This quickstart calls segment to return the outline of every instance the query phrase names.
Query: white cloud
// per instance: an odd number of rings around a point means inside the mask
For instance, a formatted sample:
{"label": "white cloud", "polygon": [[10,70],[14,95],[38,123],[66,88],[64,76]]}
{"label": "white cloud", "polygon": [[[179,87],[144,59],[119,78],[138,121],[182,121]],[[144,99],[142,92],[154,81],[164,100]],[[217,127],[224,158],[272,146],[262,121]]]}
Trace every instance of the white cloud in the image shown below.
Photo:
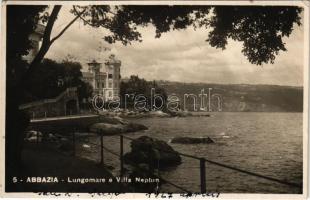
{"label": "white cloud", "polygon": [[[103,61],[110,53],[114,53],[122,62],[122,67],[121,72],[123,77],[129,76],[135,74],[149,80],[154,80],[162,79],[174,81],[190,82],[231,83],[262,84],[297,85],[302,85],[303,81],[303,27],[295,27],[291,36],[285,40],[288,51],[280,53],[273,64],[258,66],[249,63],[245,56],[241,53],[242,43],[230,40],[225,51],[211,47],[206,41],[208,30],[198,30],[196,31],[192,28],[180,31],[174,31],[163,34],[160,39],[155,39],[155,29],[151,26],[139,29],[142,34],[143,43],[134,42],[130,45],[124,46],[118,42],[111,45],[104,42],[102,38],[108,33],[103,29],[96,29],[85,26],[80,22],[75,22],[60,39],[55,42],[46,56],[53,59],[61,60],[68,54],[74,55],[83,64],[93,59]],[[54,34],[67,24],[74,17],[69,12],[69,8],[65,7],[61,13],[55,26],[57,29]],[[103,46],[111,48],[111,52],[99,52],[98,49]]]}

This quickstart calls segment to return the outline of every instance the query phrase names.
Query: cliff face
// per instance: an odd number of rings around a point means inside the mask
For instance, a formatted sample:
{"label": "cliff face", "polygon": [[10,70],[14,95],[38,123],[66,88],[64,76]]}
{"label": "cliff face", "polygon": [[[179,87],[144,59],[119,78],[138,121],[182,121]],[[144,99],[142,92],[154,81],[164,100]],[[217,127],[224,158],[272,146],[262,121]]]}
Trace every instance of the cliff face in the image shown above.
{"label": "cliff face", "polygon": [[[211,109],[214,111],[218,111],[219,106],[218,102],[218,98],[214,97],[217,95],[220,96],[222,111],[233,112],[303,112],[303,87],[280,86],[274,85],[247,85],[243,84],[229,85],[214,84],[194,83],[188,83],[168,82],[159,81],[158,84],[165,89],[168,94],[175,94],[180,98],[181,108],[184,108],[184,94],[193,94],[197,96],[197,108],[200,108],[201,97],[200,99],[201,90],[204,89],[204,94],[208,94],[209,88],[211,88],[211,95],[214,96],[210,99],[211,105]],[[188,110],[193,110],[193,98],[188,97],[185,102],[185,105]],[[207,101],[208,103],[208,97],[205,97],[205,105],[208,109]]]}

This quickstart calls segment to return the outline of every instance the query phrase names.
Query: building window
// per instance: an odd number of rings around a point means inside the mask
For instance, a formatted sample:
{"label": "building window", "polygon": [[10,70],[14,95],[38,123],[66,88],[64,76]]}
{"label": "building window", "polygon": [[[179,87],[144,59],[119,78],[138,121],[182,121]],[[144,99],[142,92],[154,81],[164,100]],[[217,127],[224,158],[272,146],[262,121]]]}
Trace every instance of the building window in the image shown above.
{"label": "building window", "polygon": [[104,82],[100,83],[102,84],[102,88],[104,88]]}
{"label": "building window", "polygon": [[97,88],[100,88],[100,85],[98,81],[97,84]]}
{"label": "building window", "polygon": [[109,88],[112,88],[112,82],[109,82],[109,86],[108,84]]}
{"label": "building window", "polygon": [[112,97],[112,91],[109,91],[109,97]]}
{"label": "building window", "polygon": [[108,78],[111,79],[113,78],[113,74],[108,74]]}

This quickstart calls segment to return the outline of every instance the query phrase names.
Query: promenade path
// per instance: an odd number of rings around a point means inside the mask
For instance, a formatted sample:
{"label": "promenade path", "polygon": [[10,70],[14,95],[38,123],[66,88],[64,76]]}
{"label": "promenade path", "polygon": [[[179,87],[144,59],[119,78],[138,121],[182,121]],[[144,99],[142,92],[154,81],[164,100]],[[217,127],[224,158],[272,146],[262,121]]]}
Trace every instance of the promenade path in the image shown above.
{"label": "promenade path", "polygon": [[85,115],[73,115],[67,116],[51,117],[45,118],[31,119],[30,123],[31,122],[33,123],[37,122],[52,121],[59,120],[74,119],[87,118],[92,117],[96,117],[99,115],[93,114],[89,114]]}
{"label": "promenade path", "polygon": [[44,134],[52,133],[65,134],[70,134],[73,132],[79,131],[86,132],[88,131],[90,125],[96,123],[100,122],[100,115],[93,114],[89,114],[87,115],[81,115],[63,116],[46,118],[34,119],[31,120],[29,125],[28,130],[33,130],[40,131]]}
{"label": "promenade path", "polygon": [[[120,192],[122,186],[114,180],[112,183],[108,183],[108,179],[110,178],[114,179],[113,175],[108,171],[107,167],[86,159],[66,155],[58,152],[44,144],[36,144],[34,145],[27,145],[22,152],[22,161],[23,165],[20,176],[19,178],[23,180],[23,182],[16,183],[15,189],[22,192],[64,192],[95,193]],[[26,181],[34,177],[50,177],[57,178],[59,182],[49,183],[30,183]],[[71,183],[67,180],[73,180],[78,178],[81,179],[85,178],[89,179],[93,178],[100,179],[106,179],[106,183]]]}

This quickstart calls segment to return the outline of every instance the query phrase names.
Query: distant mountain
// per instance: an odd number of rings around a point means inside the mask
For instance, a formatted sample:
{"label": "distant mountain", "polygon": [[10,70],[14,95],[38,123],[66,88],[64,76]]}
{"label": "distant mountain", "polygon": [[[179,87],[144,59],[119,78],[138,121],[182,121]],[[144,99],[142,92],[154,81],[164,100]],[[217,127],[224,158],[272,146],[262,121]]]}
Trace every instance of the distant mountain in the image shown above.
{"label": "distant mountain", "polygon": [[[156,83],[163,88],[164,88],[169,95],[174,94],[179,97],[182,110],[184,107],[184,98],[185,100],[185,105],[188,110],[193,110],[193,96],[186,97],[185,99],[184,94],[193,94],[197,96],[196,101],[196,108],[199,109],[201,102],[201,90],[204,89],[204,94],[208,94],[209,88],[211,88],[211,95],[214,96],[210,99],[210,103],[212,111],[217,111],[220,106],[222,111],[235,112],[303,112],[303,87],[284,86],[272,85],[258,85],[236,84],[227,85],[225,84],[190,83],[186,83],[163,81],[157,81]],[[208,107],[207,103],[209,98],[205,97],[205,103],[203,107],[209,108]],[[222,104],[218,105],[218,99],[215,94],[219,94],[221,103]]]}

